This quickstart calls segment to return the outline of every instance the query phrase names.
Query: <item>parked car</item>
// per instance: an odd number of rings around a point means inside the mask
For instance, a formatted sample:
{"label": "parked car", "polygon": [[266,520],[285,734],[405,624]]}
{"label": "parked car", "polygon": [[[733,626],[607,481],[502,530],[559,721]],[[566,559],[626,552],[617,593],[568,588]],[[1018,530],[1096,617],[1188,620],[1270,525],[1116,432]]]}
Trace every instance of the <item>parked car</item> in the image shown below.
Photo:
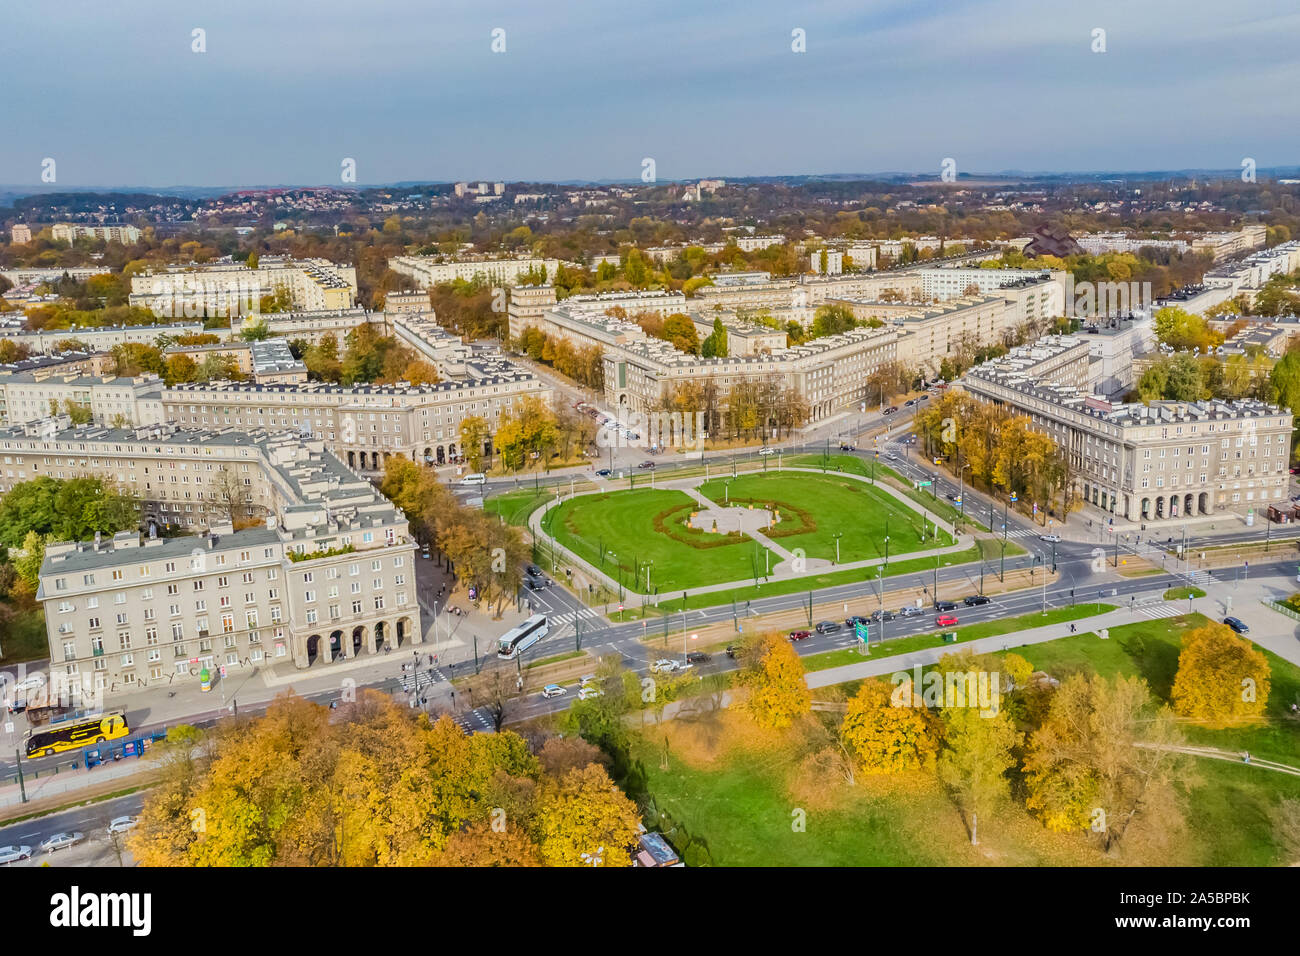
{"label": "parked car", "polygon": [[85,840],[84,833],[77,831],[58,833],[44,840],[40,845],[40,850],[46,853],[51,853],[60,849],[69,848]]}
{"label": "parked car", "polygon": [[642,462],[638,466],[639,469],[648,470],[653,470],[656,466],[655,461],[647,460]]}
{"label": "parked car", "polygon": [[567,693],[565,688],[556,684],[547,684],[541,692],[544,699],[548,699],[563,696]]}
{"label": "parked car", "polygon": [[701,664],[708,663],[711,659],[711,655],[705,652],[697,651],[689,652],[686,656],[687,662],[693,664]]}
{"label": "parked car", "polygon": [[958,623],[958,619],[955,615],[947,614],[943,614],[936,617],[935,622],[936,626],[943,627],[957,625]]}
{"label": "parked car", "polygon": [[1053,543],[1060,542],[1061,538],[1059,534],[1039,534],[1039,539],[1045,542]]}
{"label": "parked car", "polygon": [[[807,639],[811,636],[811,631],[804,629],[793,630],[788,633],[788,639],[792,641],[799,641]],[[818,629],[820,633],[820,625]]]}
{"label": "parked car", "polygon": [[827,620],[819,622],[816,626],[816,631],[820,634],[830,633],[840,630],[840,625],[838,621]]}
{"label": "parked car", "polygon": [[1249,633],[1249,626],[1239,619],[1235,617],[1230,616],[1223,619],[1223,623],[1231,628],[1235,632],[1239,634],[1244,634]]}
{"label": "parked car", "polygon": [[963,599],[963,603],[968,607],[989,604],[991,600],[988,596],[980,594],[967,596]]}
{"label": "parked car", "polygon": [[42,673],[36,672],[29,675],[22,680],[14,684],[13,689],[14,696],[24,696],[44,687],[46,683],[46,676]]}
{"label": "parked car", "polygon": [[950,601],[937,601],[934,606],[936,611],[951,611],[957,609],[957,603]]}
{"label": "parked car", "polygon": [[917,401],[920,402],[928,401],[931,397],[927,394],[923,394],[918,397]]}
{"label": "parked car", "polygon": [[431,553],[430,549],[427,545],[422,547],[421,552],[421,556],[423,559],[427,559],[431,560]]}
{"label": "parked car", "polygon": [[137,817],[129,815],[125,815],[113,819],[108,826],[106,832],[110,834],[125,833],[135,828],[137,824]]}
{"label": "parked car", "polygon": [[16,861],[29,859],[32,854],[32,847],[24,845],[8,845],[10,846],[0,847],[0,864],[8,864]]}
{"label": "parked car", "polygon": [[607,468],[603,468],[596,471],[595,473],[598,477],[607,478],[612,475],[612,471]]}

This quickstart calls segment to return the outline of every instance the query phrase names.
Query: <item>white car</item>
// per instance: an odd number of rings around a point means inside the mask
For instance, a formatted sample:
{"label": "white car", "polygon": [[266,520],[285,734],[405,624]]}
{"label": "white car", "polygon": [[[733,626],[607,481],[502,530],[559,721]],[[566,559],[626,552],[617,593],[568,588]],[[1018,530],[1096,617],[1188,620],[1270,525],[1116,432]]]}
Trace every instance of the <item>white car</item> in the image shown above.
{"label": "white car", "polygon": [[671,672],[677,669],[680,665],[676,660],[668,659],[660,659],[653,662],[650,666],[651,671],[656,673],[663,672]]}
{"label": "white car", "polygon": [[127,815],[113,819],[108,826],[106,832],[109,834],[125,833],[135,828],[138,822],[136,817]]}
{"label": "white car", "polygon": [[758,455],[763,457],[770,456],[776,454],[776,450],[770,447],[763,447],[758,450]]}
{"label": "white car", "polygon": [[584,685],[579,689],[578,696],[578,700],[586,700],[597,697],[603,696],[603,691],[597,687],[590,685]]}
{"label": "white car", "polygon": [[84,834],[79,831],[57,833],[41,842],[40,849],[46,853],[52,853],[60,849],[69,848],[78,844],[85,839]]}
{"label": "white car", "polygon": [[1053,543],[1058,542],[1061,540],[1060,536],[1055,534],[1042,534],[1038,536],[1040,540]]}
{"label": "white car", "polygon": [[597,675],[593,674],[582,675],[580,679],[580,684],[583,685],[594,684],[598,681]]}
{"label": "white car", "polygon": [[13,691],[18,696],[22,696],[26,693],[37,690],[45,686],[46,679],[44,674],[37,672],[29,675],[14,685]]}
{"label": "white car", "polygon": [[463,486],[484,485],[486,481],[486,475],[482,473],[472,473],[461,478],[459,484]]}
{"label": "white car", "polygon": [[542,695],[544,699],[548,699],[565,695],[567,692],[565,688],[556,684],[547,684],[542,691]]}
{"label": "white car", "polygon": [[29,859],[32,854],[32,847],[24,845],[10,845],[8,846],[0,847],[0,864],[8,864],[17,861]]}

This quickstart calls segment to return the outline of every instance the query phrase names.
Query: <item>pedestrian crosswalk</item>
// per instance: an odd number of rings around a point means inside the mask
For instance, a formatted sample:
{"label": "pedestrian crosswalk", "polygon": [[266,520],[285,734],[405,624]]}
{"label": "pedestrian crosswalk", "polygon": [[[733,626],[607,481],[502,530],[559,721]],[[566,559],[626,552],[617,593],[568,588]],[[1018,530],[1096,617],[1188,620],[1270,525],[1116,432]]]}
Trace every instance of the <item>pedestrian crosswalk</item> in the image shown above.
{"label": "pedestrian crosswalk", "polygon": [[463,711],[454,715],[453,719],[460,727],[468,733],[485,732],[493,729],[491,720],[484,707],[468,711]]}
{"label": "pedestrian crosswalk", "polygon": [[1160,603],[1134,608],[1136,614],[1153,619],[1174,617],[1186,612],[1180,604],[1169,603]]}
{"label": "pedestrian crosswalk", "polygon": [[599,613],[589,608],[584,608],[580,611],[572,612],[568,612],[558,615],[552,616],[548,619],[552,625],[562,625],[574,623],[577,619],[590,620],[600,617]]}

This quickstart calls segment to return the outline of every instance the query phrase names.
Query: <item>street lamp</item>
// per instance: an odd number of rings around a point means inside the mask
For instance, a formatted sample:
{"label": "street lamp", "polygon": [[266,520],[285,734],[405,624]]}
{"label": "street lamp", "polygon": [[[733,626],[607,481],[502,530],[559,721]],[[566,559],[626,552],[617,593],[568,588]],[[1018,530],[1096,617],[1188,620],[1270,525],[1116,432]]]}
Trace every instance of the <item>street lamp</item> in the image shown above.
{"label": "street lamp", "polygon": [[839,532],[832,535],[835,541],[836,551],[836,564],[840,564],[840,539],[843,533],[844,532]]}
{"label": "street lamp", "polygon": [[[686,636],[684,632],[684,657],[683,662],[684,664],[689,663],[688,658],[688,645]],[[698,633],[689,634],[689,640],[693,641],[698,640]]]}

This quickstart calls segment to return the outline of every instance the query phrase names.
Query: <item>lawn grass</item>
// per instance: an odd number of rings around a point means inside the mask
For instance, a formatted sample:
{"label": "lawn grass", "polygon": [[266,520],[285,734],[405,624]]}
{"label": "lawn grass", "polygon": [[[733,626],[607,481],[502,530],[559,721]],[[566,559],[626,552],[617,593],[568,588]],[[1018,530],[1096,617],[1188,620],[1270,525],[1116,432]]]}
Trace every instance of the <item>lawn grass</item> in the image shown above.
{"label": "lawn grass", "polygon": [[951,545],[952,537],[940,530],[936,539],[933,523],[889,495],[855,479],[805,473],[771,472],[742,475],[733,479],[713,479],[699,486],[699,492],[721,505],[725,502],[774,509],[781,518],[768,534],[786,550],[802,549],[807,557],[836,560],[836,534],[840,564],[885,557],[885,536],[889,537],[889,555]]}
{"label": "lawn grass", "polygon": [[48,659],[50,653],[44,615],[40,608],[26,609],[15,608],[7,603],[0,603],[0,662],[7,666],[25,661]]}
{"label": "lawn grass", "polygon": [[[695,500],[681,491],[669,489],[639,489],[584,496],[564,501],[546,514],[543,525],[558,543],[634,591],[645,591],[648,567],[650,586],[664,592],[706,584],[751,579],[764,571],[766,549],[747,536],[729,536],[694,531],[684,526]],[[771,554],[773,566],[782,558]],[[657,527],[658,522],[673,535]]]}
{"label": "lawn grass", "polygon": [[[766,597],[819,590],[844,584],[877,581],[876,566],[872,568],[831,571],[802,577],[766,581],[759,585],[749,585],[688,595],[685,601],[680,597],[663,596],[657,607],[646,604],[645,617],[657,617],[691,609],[712,607],[734,602],[739,606],[748,601]],[[970,548],[940,556],[940,566],[971,564],[981,560],[981,553],[989,565],[989,574],[996,577],[1000,543],[982,539]],[[933,571],[936,562],[932,556],[896,561],[892,557],[882,576],[888,578],[909,574],[922,574]],[[637,607],[607,615],[614,621],[641,620],[641,609]],[[1013,544],[1007,544],[1007,557],[1026,553]]]}
{"label": "lawn grass", "polygon": [[1206,592],[1200,588],[1183,586],[1169,589],[1163,594],[1163,599],[1167,601],[1180,600],[1186,600],[1190,598],[1195,598],[1204,597]]}
{"label": "lawn grass", "polygon": [[509,525],[527,527],[528,518],[534,510],[555,497],[553,491],[535,491],[531,489],[523,489],[499,494],[487,499],[484,503],[484,511],[500,515]]}
{"label": "lawn grass", "polygon": [[[882,643],[872,643],[870,655],[860,655],[856,648],[846,648],[803,657],[805,671],[817,671],[860,662],[866,657],[878,658],[895,656],[934,647],[951,647],[981,638],[1082,619],[1115,610],[1114,606],[1106,604],[1098,605],[1089,603],[1072,607],[1051,608],[1046,613],[1036,612],[1013,618],[996,619],[962,627],[948,628],[930,633],[886,640]],[[957,633],[957,641],[945,645],[941,635],[953,632]],[[872,623],[873,634],[878,633],[878,624]]]}

